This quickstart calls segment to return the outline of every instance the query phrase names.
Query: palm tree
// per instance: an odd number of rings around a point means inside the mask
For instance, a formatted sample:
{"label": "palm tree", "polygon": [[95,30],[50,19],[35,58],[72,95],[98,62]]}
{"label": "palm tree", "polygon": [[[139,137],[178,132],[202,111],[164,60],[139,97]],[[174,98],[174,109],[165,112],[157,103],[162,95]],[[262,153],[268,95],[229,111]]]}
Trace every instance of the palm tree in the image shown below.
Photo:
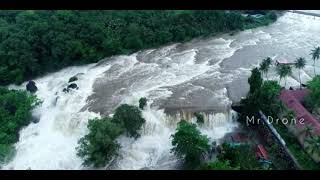
{"label": "palm tree", "polygon": [[316,137],[309,138],[305,141],[308,143],[307,150],[308,151],[313,155],[315,152],[319,157],[320,155],[320,136],[316,136]]}
{"label": "palm tree", "polygon": [[298,58],[297,58],[295,62],[295,68],[299,69],[299,74],[300,88],[301,90],[301,83],[302,85],[301,80],[301,69],[303,69],[304,68],[306,64],[306,60],[302,57]]}
{"label": "palm tree", "polygon": [[272,63],[272,59],[269,57],[265,58],[267,59],[263,59],[262,63],[260,65],[260,69],[259,67],[260,71],[261,71],[266,75],[267,81],[268,79],[268,72],[270,68],[270,66]]}
{"label": "palm tree", "polygon": [[288,76],[292,74],[292,70],[291,66],[285,65],[278,65],[276,70],[278,75],[279,75],[280,78],[279,83],[280,84],[282,78],[285,78],[285,86],[286,88],[286,84],[287,76]]}
{"label": "palm tree", "polygon": [[320,57],[320,47],[318,47],[320,46],[316,47],[312,50],[311,51],[310,55],[312,55],[312,58],[314,62],[313,67],[314,65],[314,74],[316,77],[315,66],[315,61],[319,59]]}

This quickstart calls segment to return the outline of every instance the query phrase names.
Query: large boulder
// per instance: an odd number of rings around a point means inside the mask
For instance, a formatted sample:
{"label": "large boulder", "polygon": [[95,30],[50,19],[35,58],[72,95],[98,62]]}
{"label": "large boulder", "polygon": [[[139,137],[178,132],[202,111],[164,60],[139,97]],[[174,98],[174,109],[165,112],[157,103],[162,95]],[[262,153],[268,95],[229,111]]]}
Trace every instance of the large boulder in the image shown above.
{"label": "large boulder", "polygon": [[74,76],[70,78],[68,82],[69,83],[73,82],[78,80],[78,77]]}
{"label": "large boulder", "polygon": [[73,83],[67,86],[67,87],[63,89],[63,92],[67,93],[71,90],[69,89],[78,89],[80,88],[76,85],[78,84]]}
{"label": "large boulder", "polygon": [[35,93],[38,89],[35,82],[33,81],[29,81],[27,85],[26,86],[26,90],[32,93]]}
{"label": "large boulder", "polygon": [[241,113],[243,109],[243,105],[239,102],[235,102],[234,104],[233,102],[231,106],[232,110],[233,110],[239,113]]}
{"label": "large boulder", "polygon": [[40,117],[36,116],[32,116],[31,118],[31,122],[35,123],[35,124],[39,122],[40,121]]}
{"label": "large boulder", "polygon": [[74,89],[78,89],[78,88],[77,84],[73,83],[67,86],[69,87],[66,88],[71,89],[69,88]]}

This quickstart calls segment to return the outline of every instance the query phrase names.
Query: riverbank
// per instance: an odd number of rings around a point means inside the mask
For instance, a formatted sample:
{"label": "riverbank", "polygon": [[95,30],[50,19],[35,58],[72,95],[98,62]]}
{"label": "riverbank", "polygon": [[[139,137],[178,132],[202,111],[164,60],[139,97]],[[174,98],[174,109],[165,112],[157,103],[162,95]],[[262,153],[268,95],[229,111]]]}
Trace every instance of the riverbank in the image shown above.
{"label": "riverbank", "polygon": [[[1,18],[4,26],[3,33],[8,34],[2,40],[0,44],[2,56],[7,56],[0,69],[0,85],[5,85],[13,83],[20,84],[24,81],[73,65],[81,65],[96,62],[105,57],[122,54],[130,54],[141,50],[158,47],[170,43],[185,42],[198,37],[204,37],[213,36],[220,33],[228,33],[232,31],[242,30],[259,26],[264,24],[259,23],[252,18],[243,17],[239,12],[215,11],[106,11],[11,11],[9,12],[3,11]],[[265,18],[275,20],[273,11],[264,11],[267,13]],[[15,42],[13,47],[11,42]]]}

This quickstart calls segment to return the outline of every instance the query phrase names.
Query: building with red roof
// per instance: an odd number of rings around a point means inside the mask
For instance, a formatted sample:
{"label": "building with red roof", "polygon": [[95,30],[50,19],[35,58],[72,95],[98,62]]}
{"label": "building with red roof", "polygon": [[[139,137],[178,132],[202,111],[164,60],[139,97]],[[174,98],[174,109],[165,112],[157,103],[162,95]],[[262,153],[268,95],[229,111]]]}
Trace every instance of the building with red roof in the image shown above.
{"label": "building with red roof", "polygon": [[279,65],[294,65],[295,63],[294,62],[290,62],[286,59],[285,59],[281,58],[283,59],[278,59],[277,58],[276,63],[277,67]]}
{"label": "building with red roof", "polygon": [[[306,89],[298,90],[290,90],[282,89],[280,95],[280,99],[286,106],[288,108],[294,111],[296,115],[296,122],[293,124],[287,124],[287,126],[292,133],[297,137],[300,143],[305,148],[305,144],[306,134],[302,132],[309,126],[314,130],[311,133],[312,136],[319,136],[320,134],[320,123],[301,103],[304,97],[310,93],[310,90]],[[312,157],[317,161],[319,161],[319,157],[316,158]]]}

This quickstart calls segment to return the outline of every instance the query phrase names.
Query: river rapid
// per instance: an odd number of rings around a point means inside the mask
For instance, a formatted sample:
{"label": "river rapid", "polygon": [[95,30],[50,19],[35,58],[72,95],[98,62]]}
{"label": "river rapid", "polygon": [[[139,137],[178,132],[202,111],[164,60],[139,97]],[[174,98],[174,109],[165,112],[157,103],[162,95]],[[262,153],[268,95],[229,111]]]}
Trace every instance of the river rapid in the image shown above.
{"label": "river rapid", "polygon": [[[313,77],[313,63],[309,54],[312,48],[320,43],[320,18],[290,13],[286,13],[274,23],[270,25],[240,32],[232,36],[227,34],[216,37],[204,39],[196,39],[186,43],[173,44],[155,49],[149,49],[129,55],[121,55],[104,59],[97,63],[78,67],[70,67],[34,80],[39,90],[35,94],[44,102],[34,110],[32,115],[40,119],[39,123],[33,123],[21,130],[19,142],[15,144],[17,152],[13,160],[3,167],[3,169],[91,169],[82,166],[82,160],[76,154],[77,141],[88,132],[86,126],[89,119],[111,115],[116,107],[124,103],[138,105],[139,98],[147,97],[149,103],[142,116],[147,120],[141,131],[142,136],[136,140],[121,135],[117,140],[121,144],[120,155],[103,169],[179,169],[179,161],[171,152],[171,135],[175,132],[176,124],[181,118],[194,122],[193,112],[199,111],[206,114],[204,125],[199,127],[200,131],[208,136],[211,142],[218,141],[227,133],[232,132],[237,126],[236,119],[237,115],[230,107],[232,102],[238,101],[248,93],[247,79],[252,68],[260,63],[263,58],[269,56],[274,59],[285,58],[292,61],[301,56],[306,58],[308,62],[306,67],[301,73],[302,81],[305,82]],[[66,93],[62,91],[68,84],[69,77],[78,76],[77,84],[79,88]],[[299,85],[298,78],[298,71],[294,70],[293,75],[287,78],[287,87]],[[269,73],[269,79],[279,80],[273,67]],[[8,86],[14,89],[25,89],[26,82],[20,86]],[[316,71],[320,73],[319,66]]]}

